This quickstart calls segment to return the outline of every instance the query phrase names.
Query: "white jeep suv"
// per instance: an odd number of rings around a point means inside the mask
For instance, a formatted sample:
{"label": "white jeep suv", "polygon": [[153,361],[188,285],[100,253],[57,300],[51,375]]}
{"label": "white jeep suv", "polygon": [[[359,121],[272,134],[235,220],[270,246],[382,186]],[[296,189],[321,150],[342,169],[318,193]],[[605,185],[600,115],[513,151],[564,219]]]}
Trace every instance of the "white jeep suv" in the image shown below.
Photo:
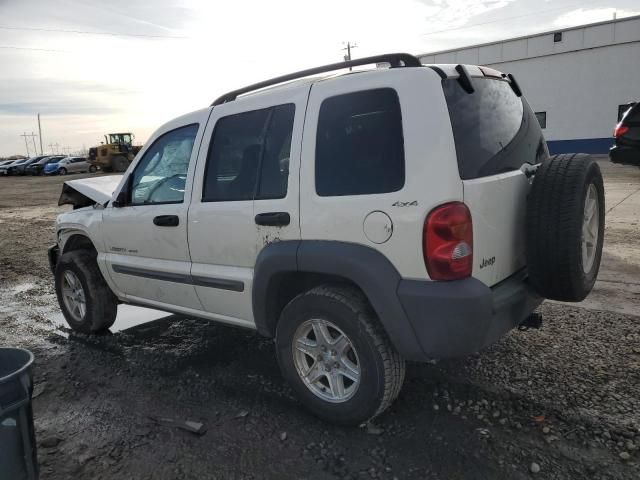
{"label": "white jeep suv", "polygon": [[[592,290],[600,263],[604,223],[604,191],[599,166],[586,155],[570,154],[550,158],[540,127],[513,77],[484,67],[457,65],[423,65],[409,54],[389,54],[320,67],[267,81],[223,95],[209,107],[180,117],[156,130],[124,175],[65,182],[60,202],[76,206],[56,219],[57,242],[49,251],[60,306],[72,329],[89,334],[109,328],[115,321],[118,303],[136,304],[253,329],[274,339],[282,373],[304,405],[319,417],[342,424],[359,424],[381,413],[397,397],[404,379],[405,361],[467,355],[485,347],[516,326],[533,324],[530,315],[544,298],[578,302]],[[344,68],[375,64],[380,68],[346,73]]]}

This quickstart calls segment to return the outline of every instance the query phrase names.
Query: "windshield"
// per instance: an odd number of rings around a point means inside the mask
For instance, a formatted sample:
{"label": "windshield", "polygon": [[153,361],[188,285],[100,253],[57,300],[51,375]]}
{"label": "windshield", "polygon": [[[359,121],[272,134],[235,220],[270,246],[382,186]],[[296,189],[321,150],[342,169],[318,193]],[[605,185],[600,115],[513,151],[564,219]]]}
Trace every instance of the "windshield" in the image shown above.
{"label": "windshield", "polygon": [[459,171],[461,179],[472,179],[519,169],[525,163],[535,164],[541,162],[548,154],[546,145],[539,124],[524,97],[518,97],[513,91],[507,81],[481,77],[473,77],[473,84],[475,91],[468,94],[456,79],[443,80],[443,88],[450,115],[456,149]]}

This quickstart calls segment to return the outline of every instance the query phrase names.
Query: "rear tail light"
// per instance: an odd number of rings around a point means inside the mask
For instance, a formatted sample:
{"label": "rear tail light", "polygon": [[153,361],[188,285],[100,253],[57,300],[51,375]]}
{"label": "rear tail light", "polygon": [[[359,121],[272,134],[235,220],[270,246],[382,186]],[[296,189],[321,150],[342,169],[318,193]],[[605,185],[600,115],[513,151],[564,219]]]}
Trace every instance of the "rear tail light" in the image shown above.
{"label": "rear tail light", "polygon": [[619,124],[615,127],[614,134],[614,138],[618,138],[625,134],[629,131],[629,127],[621,124]]}
{"label": "rear tail light", "polygon": [[467,206],[460,202],[452,202],[440,206],[431,211],[425,221],[423,233],[423,252],[425,264],[431,280],[454,280],[468,277],[472,274],[473,256],[473,236],[471,215]]}

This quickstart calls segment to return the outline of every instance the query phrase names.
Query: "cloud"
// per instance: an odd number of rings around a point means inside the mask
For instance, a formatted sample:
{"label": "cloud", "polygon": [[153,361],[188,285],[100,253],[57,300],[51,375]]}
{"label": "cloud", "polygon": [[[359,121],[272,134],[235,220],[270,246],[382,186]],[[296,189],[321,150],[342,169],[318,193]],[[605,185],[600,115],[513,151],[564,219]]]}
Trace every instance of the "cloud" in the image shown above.
{"label": "cloud", "polygon": [[561,15],[553,22],[554,26],[559,27],[568,27],[593,23],[609,20],[613,18],[614,13],[620,18],[633,15],[640,14],[640,10],[631,10],[611,8],[598,8],[588,9],[580,8]]}
{"label": "cloud", "polygon": [[[97,133],[120,130],[133,130],[141,141],[161,124],[183,113],[209,105],[212,100],[227,91],[274,76],[340,60],[344,41],[358,43],[353,56],[360,57],[392,51],[425,52],[502,39],[551,29],[562,6],[550,1],[530,0],[327,0],[320,2],[305,2],[298,0],[235,0],[227,2],[208,0],[0,0],[0,26],[104,32],[160,36],[156,38],[98,35],[45,31],[0,30],[0,45],[60,50],[56,52],[0,49],[0,154],[10,154],[23,148],[20,133],[32,130],[36,111],[46,112],[46,138],[73,146],[95,143]],[[606,4],[630,10],[637,7],[637,0],[607,0]]]}
{"label": "cloud", "polygon": [[71,115],[94,115],[109,114],[122,111],[118,109],[102,105],[83,104],[79,105],[75,102],[68,102],[58,101],[56,102],[34,102],[12,103],[0,103],[0,114],[4,114],[18,116],[31,116],[36,113],[40,113],[46,115],[56,115],[60,116]]}
{"label": "cloud", "polygon": [[[0,97],[0,114],[19,116],[24,115],[32,115],[38,112],[53,115],[94,115],[115,113],[124,110],[121,106],[125,97],[136,94],[133,91],[116,86],[94,82],[63,80],[52,78],[18,78],[3,80],[3,93]],[[114,97],[120,101],[114,102]]]}

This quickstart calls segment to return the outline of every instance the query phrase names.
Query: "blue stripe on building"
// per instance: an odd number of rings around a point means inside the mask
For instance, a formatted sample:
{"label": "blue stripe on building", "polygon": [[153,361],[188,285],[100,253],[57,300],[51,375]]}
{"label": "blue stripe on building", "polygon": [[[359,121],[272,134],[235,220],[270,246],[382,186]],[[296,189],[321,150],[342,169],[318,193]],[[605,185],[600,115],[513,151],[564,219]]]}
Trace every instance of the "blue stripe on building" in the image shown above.
{"label": "blue stripe on building", "polygon": [[557,140],[547,141],[550,154],[573,153],[607,154],[614,143],[614,140],[611,136],[606,138],[585,139],[563,140]]}

